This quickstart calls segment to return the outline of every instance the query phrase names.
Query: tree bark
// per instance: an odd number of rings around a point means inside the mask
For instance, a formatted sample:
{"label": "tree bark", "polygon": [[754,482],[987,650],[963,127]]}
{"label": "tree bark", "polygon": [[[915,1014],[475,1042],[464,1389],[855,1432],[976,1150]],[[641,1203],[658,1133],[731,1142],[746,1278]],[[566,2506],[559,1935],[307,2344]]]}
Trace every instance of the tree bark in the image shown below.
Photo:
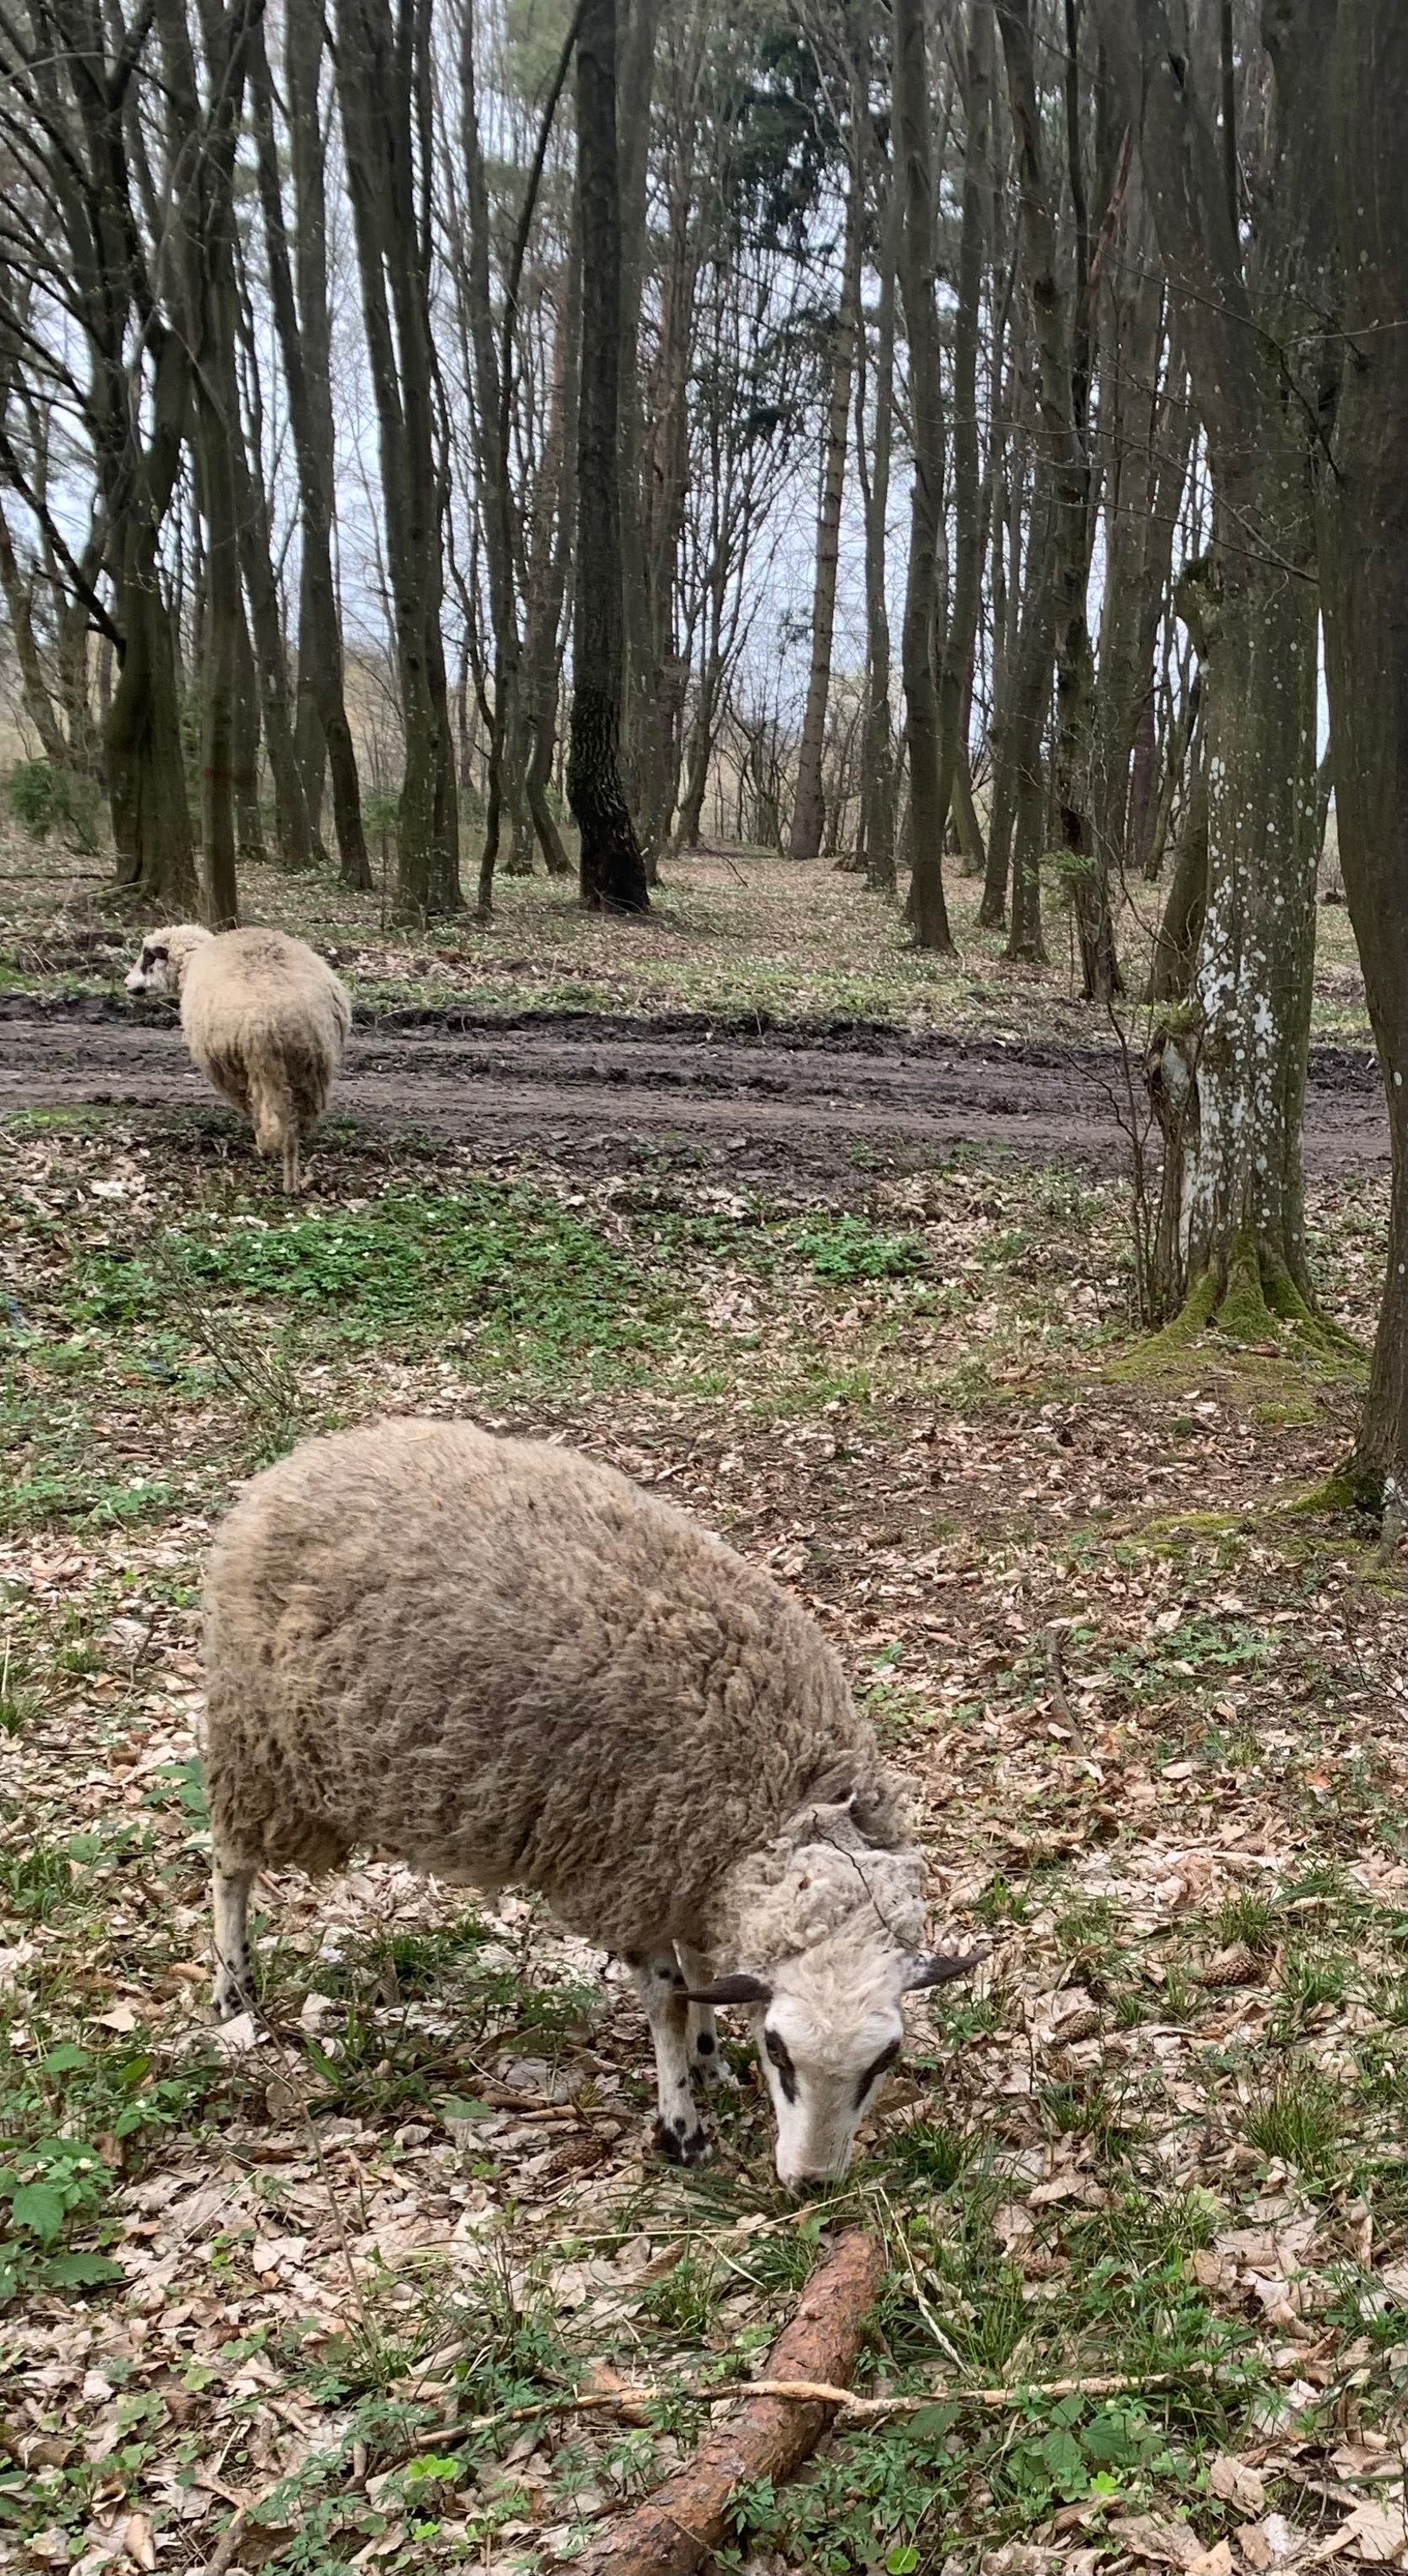
{"label": "tree bark", "polygon": [[873,432],[867,441],[864,333],[858,339],[856,453],[865,527],[865,580],[867,667],[862,762],[862,834],[866,880],[871,890],[893,898],[896,886],[895,851],[897,788],[891,698],[891,648],[886,565],[892,431],[898,225],[903,213],[900,194],[891,168],[882,219],[879,251],[876,363]]}
{"label": "tree bark", "polygon": [[1166,1301],[1186,1287],[1195,1319],[1217,1311],[1225,1329],[1262,1335],[1271,1315],[1309,1317],[1311,1290],[1303,1229],[1300,1148],[1314,944],[1316,613],[1309,471],[1316,407],[1295,373],[1321,298],[1327,156],[1317,122],[1334,0],[1268,0],[1262,25],[1275,73],[1260,218],[1250,269],[1244,263],[1213,123],[1195,65],[1178,43],[1166,0],[1094,0],[1107,58],[1132,125],[1208,449],[1215,499],[1205,705],[1209,845],[1206,913],[1192,993],[1201,1017],[1179,1238],[1180,1276],[1163,1284]]}
{"label": "tree bark", "polygon": [[378,414],[386,556],[392,594],[405,755],[397,850],[396,919],[414,924],[461,909],[457,798],[448,687],[442,639],[444,490],[435,455],[435,366],[429,304],[431,245],[421,217],[415,137],[428,149],[430,70],[429,0],[408,0],[393,23],[389,0],[339,0],[336,72],[356,237],[369,365]]}
{"label": "tree bark", "polygon": [[[1090,825],[1088,759],[1094,672],[1087,618],[1091,490],[1087,412],[1090,357],[1087,312],[1088,243],[1075,96],[1074,15],[1068,0],[1066,72],[1070,185],[1074,206],[1075,268],[1068,287],[1056,240],[1052,184],[1045,170],[1032,43],[1030,0],[998,0],[998,18],[1006,62],[1020,188],[1023,258],[1038,347],[1039,448],[1049,495],[1045,516],[1045,559],[1036,578],[1048,600],[1056,650],[1057,710],[1054,798],[1063,848],[1069,856],[1085,998],[1108,1001],[1122,989],[1110,906],[1108,853],[1093,845]],[[1031,871],[1034,815],[1024,809],[1019,826],[1019,854],[1024,873]],[[1032,747],[1028,730],[1025,753],[1030,776]]]}
{"label": "tree bark", "polygon": [[952,812],[969,862],[982,854],[968,771],[967,723],[973,658],[980,610],[983,543],[977,377],[980,307],[986,245],[985,201],[989,187],[993,64],[988,0],[970,0],[963,77],[966,126],[954,334],[954,474],[955,572],[952,611],[939,658],[940,800],[946,821]]}
{"label": "tree bark", "polygon": [[285,12],[285,55],[295,230],[291,264],[274,135],[271,91],[262,38],[256,36],[251,72],[260,195],[268,252],[272,306],[285,377],[299,486],[301,555],[296,734],[305,799],[313,831],[320,829],[326,762],[343,885],[366,892],[374,883],[362,820],[357,760],[346,704],[345,656],[332,556],[335,432],[332,406],[324,147],[318,100],[325,34],[322,10],[294,8]]}
{"label": "tree bark", "polygon": [[259,788],[260,727],[258,685],[255,659],[246,621],[241,617],[237,643],[234,780],[237,849],[239,861],[265,861]]}
{"label": "tree bark", "polygon": [[1367,1395],[1345,1481],[1357,1498],[1402,1509],[1408,1490],[1408,715],[1408,477],[1404,467],[1403,426],[1408,414],[1408,331],[1384,327],[1386,317],[1408,314],[1408,204],[1401,165],[1408,126],[1408,21],[1395,0],[1339,0],[1334,68],[1333,152],[1342,307],[1325,357],[1333,398],[1329,456],[1319,459],[1317,530],[1340,862],[1386,1094],[1392,1147],[1387,1269]]}
{"label": "tree bark", "polygon": [[616,111],[616,0],[583,0],[577,36],[578,191],[582,252],[582,348],[579,423],[573,692],[567,793],[580,832],[580,889],[587,909],[639,914],[650,909],[645,866],[621,783],[619,756],[624,651],[618,446],[621,234]]}
{"label": "tree bark", "polygon": [[912,828],[912,871],[908,915],[915,946],[945,952],[953,950],[941,874],[944,826],[934,645],[945,448],[935,289],[934,185],[931,143],[932,109],[924,0],[893,0],[892,25],[896,150],[902,168],[903,212],[899,265],[909,359],[909,393],[914,445],[910,552],[902,633],[902,669],[906,704]]}
{"label": "tree bark", "polygon": [[809,681],[798,759],[797,779],[788,843],[788,856],[795,860],[812,860],[820,854],[824,818],[823,761],[830,680],[852,376],[860,294],[863,184],[860,137],[853,135],[850,176],[847,195],[840,291],[834,329],[831,389],[816,536]]}

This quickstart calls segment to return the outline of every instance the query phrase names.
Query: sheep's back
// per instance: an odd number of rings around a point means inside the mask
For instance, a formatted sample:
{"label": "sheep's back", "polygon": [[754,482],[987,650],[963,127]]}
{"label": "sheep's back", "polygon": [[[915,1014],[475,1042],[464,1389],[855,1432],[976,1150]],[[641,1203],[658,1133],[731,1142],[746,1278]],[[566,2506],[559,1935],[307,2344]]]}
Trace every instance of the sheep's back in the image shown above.
{"label": "sheep's back", "polygon": [[326,1090],[339,1063],[350,1021],[350,1007],[342,985],[310,947],[279,932],[254,928],[227,932],[195,951],[185,972],[181,995],[182,1026],[193,1052],[203,1060],[234,1055],[244,1064],[261,1055],[295,1062],[308,1083]]}
{"label": "sheep's back", "polygon": [[537,1887],[576,1929],[620,1949],[666,1927],[685,1938],[722,1871],[809,1798],[845,1797],[853,1786],[882,1811],[883,1774],[832,1654],[812,1621],[764,1573],[618,1474],[546,1444],[493,1439],[467,1425],[393,1421],[311,1442],[252,1482],[216,1540],[206,1593],[211,1793],[217,1833],[257,1860],[373,1842],[447,1877]]}

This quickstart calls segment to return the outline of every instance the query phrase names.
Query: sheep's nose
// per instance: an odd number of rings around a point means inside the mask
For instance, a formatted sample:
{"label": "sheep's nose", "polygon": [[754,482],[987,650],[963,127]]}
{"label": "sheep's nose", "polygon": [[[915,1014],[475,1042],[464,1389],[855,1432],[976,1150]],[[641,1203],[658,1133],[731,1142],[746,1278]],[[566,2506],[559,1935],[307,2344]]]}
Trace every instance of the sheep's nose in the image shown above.
{"label": "sheep's nose", "polygon": [[848,2157],[844,2162],[825,2168],[799,2168],[779,2169],[779,2178],[784,2188],[796,2196],[836,2182],[843,2178],[849,2161]]}

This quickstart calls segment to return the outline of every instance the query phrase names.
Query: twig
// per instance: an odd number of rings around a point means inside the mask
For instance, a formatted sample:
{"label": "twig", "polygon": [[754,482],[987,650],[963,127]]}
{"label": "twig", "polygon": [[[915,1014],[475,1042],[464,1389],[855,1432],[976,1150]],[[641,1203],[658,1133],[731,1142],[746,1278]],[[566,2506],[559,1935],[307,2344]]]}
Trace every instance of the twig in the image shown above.
{"label": "twig", "polygon": [[1024,2404],[1029,2400],[1148,2392],[1212,2376],[1212,2364],[1191,2364],[1181,2370],[1152,2375],[1099,2375],[977,2389],[942,2385],[923,2394],[864,2397],[828,2381],[765,2378],[708,2383],[642,2383],[563,2394],[436,2428],[407,2457],[415,2457],[428,2440],[448,2448],[491,2430],[562,2414],[610,2411],[639,2412],[651,2406],[683,2401],[708,2404],[739,2398],[764,2398],[831,2405],[843,2410],[845,2418],[857,2423],[915,2414],[944,2403],[1000,2409]]}
{"label": "twig", "polygon": [[1043,1631],[1043,1648],[1048,1688],[1052,1703],[1060,1720],[1067,1729],[1080,1755],[1088,1761],[1089,1753],[1082,1729],[1067,1692],[1061,1654],[1061,1640],[1059,1624],[1049,1623]]}

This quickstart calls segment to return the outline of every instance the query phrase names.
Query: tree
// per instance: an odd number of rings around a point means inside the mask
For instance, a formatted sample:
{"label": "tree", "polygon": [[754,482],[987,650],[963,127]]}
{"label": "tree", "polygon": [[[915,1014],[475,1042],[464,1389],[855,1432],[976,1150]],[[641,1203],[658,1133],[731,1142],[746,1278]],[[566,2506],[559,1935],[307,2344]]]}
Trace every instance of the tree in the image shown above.
{"label": "tree", "polygon": [[[150,40],[153,11],[146,7],[127,25],[116,5],[104,13],[97,0],[31,0],[28,37],[7,18],[0,22],[0,127],[26,180],[0,210],[0,242],[5,260],[0,319],[47,401],[73,401],[91,450],[95,482],[95,542],[90,554],[75,558],[7,428],[0,438],[0,471],[39,524],[85,613],[114,646],[120,667],[104,730],[104,765],[111,806],[119,883],[150,909],[189,913],[198,897],[182,749],[175,641],[162,549],[164,528],[182,467],[191,402],[191,354],[157,293],[139,216],[145,165],[134,174],[132,141],[141,135],[134,100]],[[14,280],[28,277],[55,313],[76,323],[87,367],[82,383],[70,375],[61,324],[52,342],[27,322],[15,302]],[[169,226],[174,235],[187,219],[200,161],[200,148],[170,170]],[[99,594],[99,572],[106,573],[112,606]]]}
{"label": "tree", "polygon": [[893,0],[894,120],[903,208],[899,271],[909,357],[909,392],[913,446],[910,553],[902,634],[902,666],[909,754],[912,870],[908,917],[916,947],[944,951],[953,949],[940,866],[946,815],[941,792],[938,695],[935,680],[935,632],[945,444],[935,283],[935,192],[930,134],[932,113],[924,0]]}
{"label": "tree", "polygon": [[1396,0],[1337,0],[1331,139],[1337,186],[1338,301],[1324,345],[1327,443],[1318,456],[1318,547],[1340,861],[1387,1098],[1392,1159],[1387,1271],[1366,1402],[1345,1482],[1358,1500],[1402,1504],[1408,1491],[1408,721],[1408,476],[1402,434],[1408,411],[1408,331],[1391,326],[1408,313],[1408,197],[1402,178],[1403,139],[1408,132],[1408,21]]}
{"label": "tree", "polygon": [[578,192],[582,266],[582,325],[578,457],[573,686],[568,777],[569,800],[580,832],[580,896],[589,909],[640,914],[650,908],[644,861],[621,783],[619,750],[624,654],[618,437],[619,409],[621,221],[616,119],[616,0],[582,0],[577,39]]}
{"label": "tree", "polygon": [[[864,140],[852,117],[839,295],[834,321],[830,392],[817,523],[811,627],[811,659],[788,847],[791,859],[814,859],[821,850],[824,813],[822,775],[835,613],[853,362],[860,301],[864,172]],[[848,30],[858,53],[869,45],[867,24]],[[865,98],[864,65],[852,94]]]}
{"label": "tree", "polygon": [[1315,391],[1302,377],[1323,295],[1327,225],[1325,165],[1316,109],[1335,0],[1264,0],[1261,21],[1272,73],[1265,165],[1259,174],[1256,227],[1244,252],[1205,70],[1182,43],[1167,0],[1094,0],[1100,33],[1132,129],[1208,449],[1215,497],[1214,541],[1204,588],[1208,867],[1204,925],[1193,985],[1197,1030],[1163,1053],[1180,1098],[1166,1123],[1182,1147],[1166,1159],[1165,1187],[1178,1189],[1177,1223],[1164,1233],[1179,1254],[1165,1299],[1189,1293],[1193,1315],[1210,1315],[1236,1289],[1226,1320],[1257,1333],[1270,1314],[1309,1319],[1312,1293],[1304,1237],[1300,1151],[1314,941],[1316,598],[1310,452],[1317,438]]}
{"label": "tree", "polygon": [[355,888],[370,888],[372,877],[363,828],[356,754],[346,710],[343,644],[332,562],[334,429],[330,370],[323,149],[318,100],[324,33],[322,10],[293,8],[285,16],[285,60],[295,221],[291,258],[274,121],[273,88],[261,25],[252,34],[249,72],[257,174],[266,250],[270,299],[288,400],[299,490],[300,575],[296,747],[306,812],[315,837],[322,808],[324,776],[329,773],[342,883]]}
{"label": "tree", "polygon": [[431,61],[429,0],[400,0],[394,25],[389,0],[339,0],[336,68],[369,361],[378,417],[386,556],[392,596],[405,751],[398,842],[397,918],[414,923],[461,908],[457,793],[442,633],[444,492],[435,446],[436,374],[430,315],[431,252],[429,194]]}

